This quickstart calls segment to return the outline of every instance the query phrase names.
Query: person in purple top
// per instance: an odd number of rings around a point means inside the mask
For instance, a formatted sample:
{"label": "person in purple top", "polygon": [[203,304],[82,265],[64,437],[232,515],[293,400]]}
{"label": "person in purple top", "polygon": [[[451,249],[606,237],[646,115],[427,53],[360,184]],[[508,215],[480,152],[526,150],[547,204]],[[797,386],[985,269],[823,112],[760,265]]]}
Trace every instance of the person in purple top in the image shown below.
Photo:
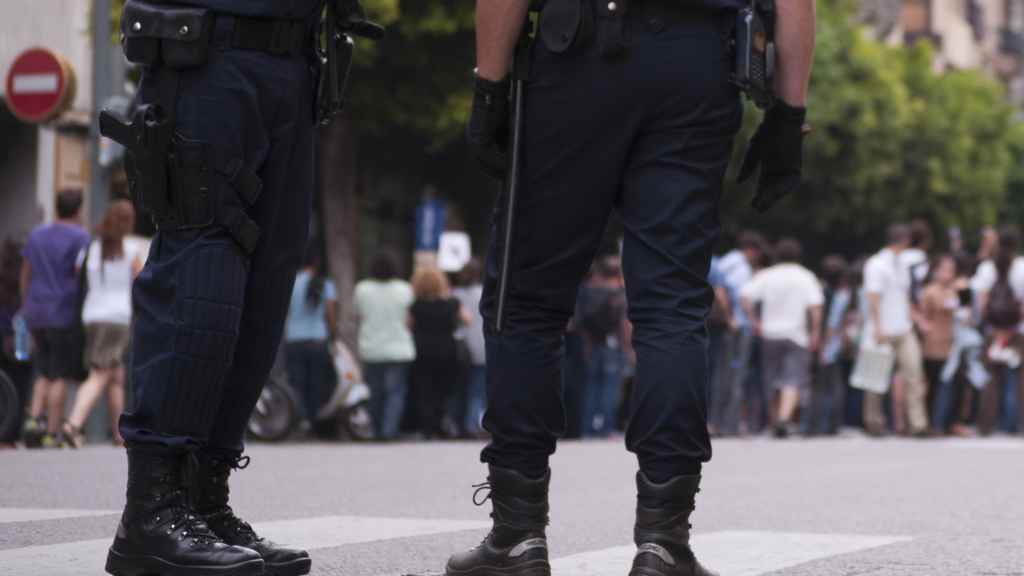
{"label": "person in purple top", "polygon": [[43,431],[42,414],[46,410],[45,434],[38,440],[45,446],[60,445],[59,431],[63,414],[66,380],[76,376],[81,364],[81,351],[75,340],[79,295],[77,258],[89,241],[89,235],[78,223],[82,200],[82,191],[74,189],[60,191],[57,198],[57,220],[50,224],[37,227],[29,235],[22,253],[23,257],[20,278],[20,290],[22,297],[22,313],[33,335],[34,365],[37,376],[33,391],[29,414],[30,420],[26,432]]}

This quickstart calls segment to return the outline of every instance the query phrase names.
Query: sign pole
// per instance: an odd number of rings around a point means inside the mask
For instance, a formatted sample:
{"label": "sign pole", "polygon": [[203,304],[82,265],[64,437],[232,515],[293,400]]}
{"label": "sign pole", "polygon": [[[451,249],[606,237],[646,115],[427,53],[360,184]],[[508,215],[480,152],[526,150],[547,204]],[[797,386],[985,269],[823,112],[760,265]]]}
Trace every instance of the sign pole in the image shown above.
{"label": "sign pole", "polygon": [[[98,111],[111,96],[123,92],[124,77],[124,66],[119,47],[111,43],[111,29],[110,24],[111,0],[94,0],[92,15],[92,56],[93,72],[92,95],[92,109]],[[111,175],[109,169],[101,165],[100,160],[101,148],[97,114],[91,114],[89,129],[89,157],[90,163],[88,199],[88,221],[83,223],[90,227],[101,220],[110,203],[111,197]]]}

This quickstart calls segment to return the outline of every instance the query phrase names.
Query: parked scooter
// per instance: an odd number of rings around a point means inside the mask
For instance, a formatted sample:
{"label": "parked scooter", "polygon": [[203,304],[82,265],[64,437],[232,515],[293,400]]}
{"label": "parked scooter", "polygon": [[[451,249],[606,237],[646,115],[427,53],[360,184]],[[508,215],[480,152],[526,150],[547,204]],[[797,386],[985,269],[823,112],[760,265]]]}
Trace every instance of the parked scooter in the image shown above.
{"label": "parked scooter", "polygon": [[[370,440],[373,436],[373,427],[369,409],[370,390],[363,380],[359,364],[352,352],[342,342],[336,342],[331,348],[335,385],[330,398],[320,409],[314,422],[310,423],[316,430],[329,431],[328,435],[359,441]],[[270,442],[283,441],[292,435],[301,420],[299,395],[287,379],[283,350],[278,357],[269,379],[263,390],[248,424],[249,435],[255,439]]]}

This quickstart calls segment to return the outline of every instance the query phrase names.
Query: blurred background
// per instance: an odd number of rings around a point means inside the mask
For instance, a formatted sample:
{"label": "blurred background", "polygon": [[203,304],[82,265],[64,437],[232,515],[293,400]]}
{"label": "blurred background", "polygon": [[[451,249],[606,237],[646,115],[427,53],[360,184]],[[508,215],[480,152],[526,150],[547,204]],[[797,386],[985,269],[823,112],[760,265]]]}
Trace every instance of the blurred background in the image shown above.
{"label": "blurred background", "polygon": [[[310,361],[326,363],[328,377],[312,376],[282,350],[279,378],[291,381],[278,399],[267,393],[265,409],[274,402],[292,405],[285,436],[317,427],[313,410],[357,401],[334,383],[347,379],[368,384],[367,410],[346,415],[345,433],[377,438],[400,434],[471,436],[479,434],[481,360],[473,352],[477,335],[478,261],[486,252],[491,207],[500,185],[482,175],[470,160],[461,133],[469,109],[473,48],[473,3],[411,0],[363,0],[370,17],[388,26],[386,41],[359,45],[347,111],[332,126],[320,129],[312,254],[305,272],[318,292],[312,303],[322,307],[328,342]],[[980,263],[994,258],[999,230],[1023,222],[1024,210],[1024,0],[819,0],[818,46],[809,106],[813,130],[805,149],[805,187],[765,217],[749,209],[750,190],[734,184],[735,161],[723,200],[721,256],[746,252],[741,238],[760,245],[744,259],[751,272],[771,265],[774,242],[785,234],[802,244],[802,262],[821,277],[827,291],[856,290],[863,259],[886,244],[886,229],[895,222],[914,223],[927,258],[946,253],[973,257],[957,275],[972,280]],[[21,247],[32,228],[54,220],[57,192],[74,188],[83,192],[82,226],[94,232],[115,201],[128,195],[120,146],[99,136],[95,120],[100,108],[128,111],[139,72],[125,63],[117,41],[121,0],[6,0],[0,4],[0,71],[6,79],[0,113],[0,237],[3,245],[5,372],[20,395],[11,402],[24,406],[31,397],[30,342],[16,328]],[[572,435],[617,431],[631,372],[629,344],[615,342],[615,366],[610,377],[590,365],[593,348],[628,330],[618,298],[618,229],[612,222],[603,256],[583,291],[598,299],[583,297],[567,343],[566,388]],[[407,355],[365,348],[381,286],[392,281],[409,281],[413,301],[456,299],[462,312],[454,328],[450,375],[436,394],[416,390],[417,364]],[[742,398],[740,430],[753,432],[772,421],[770,400]],[[851,389],[831,429],[864,425]],[[113,438],[102,403],[83,426],[89,438]],[[723,279],[721,306],[740,312],[740,279]],[[444,420],[436,430],[419,418],[423,402],[444,404]],[[401,374],[401,411],[382,399],[386,380]],[[6,422],[5,441],[13,443],[41,414]],[[750,106],[734,152],[738,158],[760,114]],[[857,356],[857,334],[852,332],[842,351],[847,380]],[[845,262],[839,283],[824,277],[824,261],[831,256]],[[902,433],[900,398],[885,407],[893,420],[886,429]],[[138,218],[129,236],[144,239],[154,231],[145,218]],[[842,326],[862,324],[855,304],[841,311]],[[713,351],[716,365],[737,363],[726,349]],[[297,382],[296,370],[328,383]],[[1007,392],[1004,411],[1016,410],[1018,401]],[[967,425],[975,423],[978,408],[966,406]],[[726,333],[739,328],[727,323],[711,328]],[[262,428],[267,437],[280,437],[274,428]],[[437,268],[444,278],[427,278]],[[979,324],[984,311],[972,310]]]}

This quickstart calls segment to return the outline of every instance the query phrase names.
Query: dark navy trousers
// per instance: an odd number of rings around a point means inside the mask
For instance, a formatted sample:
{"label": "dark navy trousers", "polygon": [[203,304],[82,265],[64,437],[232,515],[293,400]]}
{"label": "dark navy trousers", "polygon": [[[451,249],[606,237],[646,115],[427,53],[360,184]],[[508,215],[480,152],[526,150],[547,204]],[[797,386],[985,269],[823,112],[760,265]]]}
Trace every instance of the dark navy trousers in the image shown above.
{"label": "dark navy trousers", "polygon": [[[276,357],[292,287],[308,239],[314,164],[313,74],[308,59],[275,56],[255,51],[213,49],[206,65],[181,71],[175,118],[178,136],[207,143],[211,159],[239,159],[262,179],[262,192],[246,212],[262,231],[258,244],[250,256],[226,229],[216,224],[198,229],[159,232],[154,239],[147,262],[133,289],[134,316],[131,372],[134,402],[119,424],[128,445],[149,444],[180,451],[199,447],[228,452],[241,452],[246,424]],[[163,69],[157,68],[145,72],[138,98],[141,103],[155,102]],[[226,193],[228,184],[222,174],[215,173],[212,186],[214,194]]]}
{"label": "dark navy trousers", "polygon": [[488,406],[484,422],[493,439],[482,453],[482,461],[534,475],[542,474],[566,426],[561,391],[563,335],[574,307],[577,290],[602,240],[610,214],[617,210],[624,227],[623,265],[638,364],[626,444],[637,455],[641,469],[655,481],[697,472],[712,455],[707,426],[708,339],[705,322],[713,296],[706,277],[719,228],[718,204],[733,142],[742,121],[742,103],[737,89],[730,82],[727,15],[694,8],[686,17],[661,18],[656,11],[635,11],[625,19],[626,52],[612,57],[603,56],[594,42],[560,55],[551,52],[539,41],[532,48],[530,76],[526,86],[523,186],[518,199],[504,328],[500,334],[493,331],[506,199],[499,197],[493,219],[482,312],[486,320]]}

